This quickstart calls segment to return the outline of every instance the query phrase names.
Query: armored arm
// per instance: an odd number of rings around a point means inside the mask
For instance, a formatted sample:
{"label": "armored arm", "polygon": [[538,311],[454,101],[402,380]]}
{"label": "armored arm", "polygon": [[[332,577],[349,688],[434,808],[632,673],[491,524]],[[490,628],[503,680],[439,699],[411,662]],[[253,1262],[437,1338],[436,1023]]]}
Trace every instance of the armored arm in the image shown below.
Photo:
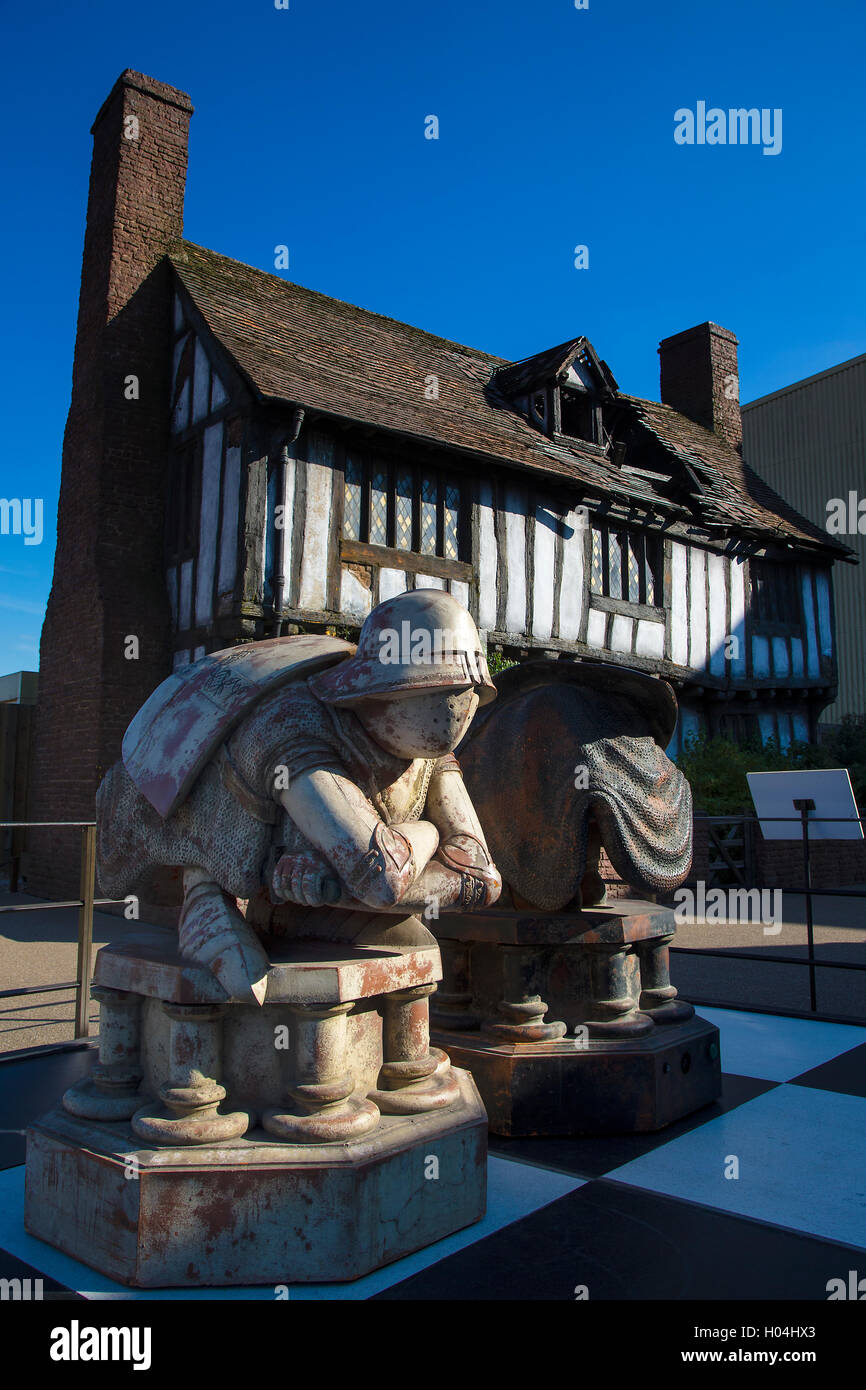
{"label": "armored arm", "polygon": [[427,793],[426,812],[439,834],[440,840],[436,858],[444,865],[474,880],[478,888],[473,906],[486,906],[496,902],[501,892],[501,878],[492,860],[481,825],[464,783],[459,763],[453,753],[438,759]]}
{"label": "armored arm", "polygon": [[356,907],[360,904],[379,910],[422,911],[433,897],[441,907],[457,904],[473,905],[478,896],[475,878],[467,874],[459,864],[452,865],[433,859],[439,844],[439,832],[429,820],[386,826],[363,792],[346,776],[322,768],[298,776],[279,795],[280,803],[334,872],[331,891],[316,899],[311,885],[320,875],[307,876],[308,893],[304,891],[304,870],[299,878],[298,860],[280,861],[272,873],[270,887],[274,898],[305,901],[312,905],[322,901]]}

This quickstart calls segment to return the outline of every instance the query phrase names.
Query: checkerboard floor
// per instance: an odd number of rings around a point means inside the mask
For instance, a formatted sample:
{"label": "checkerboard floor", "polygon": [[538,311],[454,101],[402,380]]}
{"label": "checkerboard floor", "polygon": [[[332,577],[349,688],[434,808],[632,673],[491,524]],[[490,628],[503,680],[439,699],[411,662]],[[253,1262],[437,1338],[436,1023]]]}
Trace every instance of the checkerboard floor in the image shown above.
{"label": "checkerboard floor", "polygon": [[[828,1280],[866,1274],[866,1028],[727,1010],[700,1009],[721,1031],[723,1093],[720,1101],[656,1134],[605,1138],[490,1139],[488,1214],[481,1223],[354,1283],[290,1288],[291,1299],[575,1300],[584,1289],[591,1300],[825,1300]],[[22,1227],[24,1128],[92,1065],[93,1050],[0,1063],[0,1277],[43,1278],[44,1293],[96,1299],[274,1299],[273,1288],[131,1292],[27,1235]]]}

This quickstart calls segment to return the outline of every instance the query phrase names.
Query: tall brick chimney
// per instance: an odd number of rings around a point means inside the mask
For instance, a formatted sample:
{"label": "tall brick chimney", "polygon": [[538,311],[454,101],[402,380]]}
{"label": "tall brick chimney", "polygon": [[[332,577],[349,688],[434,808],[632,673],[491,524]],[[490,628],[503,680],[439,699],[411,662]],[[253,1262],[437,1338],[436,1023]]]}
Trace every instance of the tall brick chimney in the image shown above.
{"label": "tall brick chimney", "polygon": [[[128,69],[118,79],[95,119],[70,411],[64,437],[56,555],[52,586],[41,639],[40,676],[29,815],[32,820],[93,819],[95,790],[105,770],[119,755],[122,734],[133,713],[170,668],[169,617],[164,572],[164,512],[170,342],[170,280],[164,252],[182,233],[189,121],[193,109],[187,94]],[[50,895],[77,895],[79,845],[75,831],[30,832],[25,868],[29,890]],[[134,649],[128,638],[138,639],[138,659],[128,659]]]}
{"label": "tall brick chimney", "polygon": [[660,356],[661,400],[675,410],[722,437],[738,449],[742,441],[737,352],[738,341],[732,332],[713,323],[707,322],[661,341],[658,351]]}

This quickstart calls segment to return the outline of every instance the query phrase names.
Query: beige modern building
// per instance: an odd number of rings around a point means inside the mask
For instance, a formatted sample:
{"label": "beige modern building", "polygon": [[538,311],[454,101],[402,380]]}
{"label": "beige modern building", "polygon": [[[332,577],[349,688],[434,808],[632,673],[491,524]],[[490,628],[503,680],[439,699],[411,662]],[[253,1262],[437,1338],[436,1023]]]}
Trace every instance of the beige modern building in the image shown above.
{"label": "beige modern building", "polygon": [[[837,699],[823,711],[822,723],[838,723],[845,714],[866,714],[866,353],[742,406],[743,460],[811,522],[831,527],[830,534],[853,550],[861,563],[837,563],[833,573],[839,687]],[[844,516],[844,530],[832,531],[840,516]]]}

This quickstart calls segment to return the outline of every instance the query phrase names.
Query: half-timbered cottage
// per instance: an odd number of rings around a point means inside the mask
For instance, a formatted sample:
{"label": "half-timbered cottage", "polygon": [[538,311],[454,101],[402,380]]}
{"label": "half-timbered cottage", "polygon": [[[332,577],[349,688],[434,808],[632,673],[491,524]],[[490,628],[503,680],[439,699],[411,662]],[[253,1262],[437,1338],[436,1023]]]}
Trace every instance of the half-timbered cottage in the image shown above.
{"label": "half-timbered cottage", "polygon": [[736,338],[709,322],[661,343],[661,404],[630,396],[582,335],[514,364],[320,294],[182,240],[182,213],[190,103],[183,93],[129,71],[119,79],[96,120],[72,402],[65,444],[56,569],[43,638],[34,802],[38,818],[92,814],[92,794],[136,708],[166,671],[230,643],[311,628],[354,632],[377,601],[411,587],[445,587],[470,609],[492,652],[610,661],[662,674],[675,685],[681,704],[680,738],[699,729],[808,739],[835,688],[831,567],[845,549],[795,512],[741,461]]}
{"label": "half-timbered cottage", "polygon": [[[704,728],[808,739],[834,684],[829,537],[798,516],[744,467],[735,444],[670,407],[629,396],[585,337],[577,338],[514,364],[430,335],[185,243],[170,253],[174,281],[169,535],[166,576],[173,619],[175,665],[239,637],[332,625],[355,630],[376,602],[411,587],[445,587],[470,608],[492,651],[600,658],[664,674],[679,689],[683,732]],[[737,371],[734,336],[709,323],[662,345],[662,356],[686,352],[704,366],[706,397]],[[728,427],[737,407],[734,396],[724,415]]]}

